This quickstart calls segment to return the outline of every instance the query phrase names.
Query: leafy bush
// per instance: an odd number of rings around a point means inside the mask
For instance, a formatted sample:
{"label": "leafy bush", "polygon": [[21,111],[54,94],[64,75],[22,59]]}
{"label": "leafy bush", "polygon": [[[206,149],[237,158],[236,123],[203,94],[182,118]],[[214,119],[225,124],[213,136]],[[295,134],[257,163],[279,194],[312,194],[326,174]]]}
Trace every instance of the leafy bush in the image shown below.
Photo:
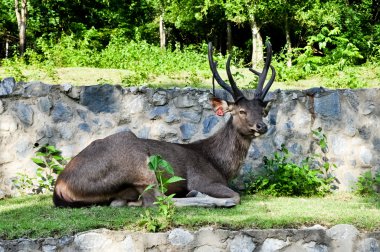
{"label": "leafy bush", "polygon": [[24,191],[27,190],[31,190],[33,194],[38,194],[45,193],[53,191],[55,183],[57,177],[63,170],[66,163],[66,159],[61,156],[61,151],[50,145],[46,145],[41,148],[35,153],[36,157],[32,158],[32,160],[38,167],[36,171],[36,177],[30,177],[26,174],[22,173],[18,173],[17,178],[13,180],[14,185],[20,190]]}
{"label": "leafy bush", "polygon": [[359,195],[364,196],[376,195],[379,191],[380,187],[380,172],[378,172],[374,175],[372,175],[371,171],[366,171],[368,172],[364,172],[361,176],[359,176],[357,181],[352,187],[353,190],[355,194]]}
{"label": "leafy bush", "polygon": [[[336,166],[328,162],[328,159],[323,155],[313,155],[302,160],[300,164],[296,164],[290,160],[291,155],[286,147],[283,144],[280,151],[274,153],[273,158],[264,157],[264,172],[260,175],[252,175],[249,182],[245,185],[248,193],[261,193],[274,196],[323,196],[331,192],[333,183],[335,179],[331,174],[330,170]],[[326,137],[321,130],[313,131],[313,133],[317,140],[322,153],[327,153],[327,146]]]}
{"label": "leafy bush", "polygon": [[173,183],[184,180],[183,178],[174,175],[174,171],[172,167],[168,162],[157,155],[149,156],[149,161],[148,165],[149,169],[155,173],[157,179],[158,185],[153,184],[149,185],[144,191],[143,193],[155,189],[159,191],[160,195],[155,198],[158,200],[153,203],[158,206],[158,216],[152,215],[150,211],[146,209],[145,215],[140,223],[145,226],[148,231],[156,232],[167,228],[171,226],[175,212],[175,208],[174,203],[172,199],[176,194],[166,195],[165,194],[168,190],[168,186]]}

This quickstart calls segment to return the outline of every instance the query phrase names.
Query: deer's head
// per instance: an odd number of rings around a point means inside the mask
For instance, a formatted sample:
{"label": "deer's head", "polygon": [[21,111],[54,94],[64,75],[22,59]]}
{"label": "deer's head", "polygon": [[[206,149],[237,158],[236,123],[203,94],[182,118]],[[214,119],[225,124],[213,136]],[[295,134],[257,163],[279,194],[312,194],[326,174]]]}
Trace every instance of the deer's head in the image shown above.
{"label": "deer's head", "polygon": [[[230,84],[228,84],[219,76],[217,69],[217,64],[213,59],[213,51],[212,44],[209,42],[208,49],[208,59],[213,76],[221,87],[231,94],[235,102],[228,102],[218,98],[212,98],[211,102],[217,114],[222,115],[227,112],[230,112],[233,118],[233,124],[242,136],[251,138],[258,136],[267,132],[268,127],[263,121],[263,117],[266,117],[265,109],[267,104],[264,99],[270,88],[275,78],[275,69],[270,65],[272,56],[272,51],[270,42],[266,44],[267,50],[267,56],[263,70],[261,73],[250,68],[250,71],[259,76],[259,78],[257,87],[255,91],[254,99],[249,99],[244,96],[242,92],[237,86],[232,76],[230,69],[230,64],[231,56],[229,56],[226,65],[227,76]],[[265,87],[264,85],[269,68],[271,69],[272,75]]]}

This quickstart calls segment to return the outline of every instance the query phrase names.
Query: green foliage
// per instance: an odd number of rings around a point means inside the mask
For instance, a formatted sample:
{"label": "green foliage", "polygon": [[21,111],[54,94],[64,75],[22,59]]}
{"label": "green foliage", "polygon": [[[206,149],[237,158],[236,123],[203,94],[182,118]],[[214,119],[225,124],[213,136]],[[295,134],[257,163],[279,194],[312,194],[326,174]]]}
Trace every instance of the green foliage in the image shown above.
{"label": "green foliage", "polygon": [[149,185],[144,191],[143,193],[153,190],[158,190],[159,194],[156,198],[154,204],[158,206],[158,215],[152,215],[150,211],[146,210],[141,223],[148,231],[155,232],[166,229],[171,226],[175,212],[175,208],[174,203],[172,199],[175,195],[175,194],[166,195],[169,185],[184,180],[183,178],[174,175],[174,171],[171,165],[167,161],[163,159],[158,155],[154,155],[149,157],[148,168],[154,172],[156,176],[158,184],[157,185],[153,184]]}
{"label": "green foliage", "polygon": [[17,178],[13,180],[14,185],[20,190],[24,191],[27,190],[31,190],[35,194],[39,194],[43,193],[52,192],[54,188],[55,182],[57,177],[63,170],[66,163],[66,159],[61,156],[61,151],[50,145],[45,145],[36,152],[35,157],[31,159],[38,167],[36,171],[36,177],[30,177],[26,174],[22,173],[18,173]]}
{"label": "green foliage", "polygon": [[[261,193],[266,195],[279,196],[324,196],[332,191],[332,184],[335,179],[331,174],[331,169],[337,166],[333,164],[329,163],[325,155],[313,155],[313,156],[304,158],[300,164],[296,164],[290,160],[291,155],[286,147],[283,144],[280,151],[274,153],[273,158],[264,157],[264,172],[260,175],[253,175],[246,187],[248,193]],[[322,133],[321,129],[312,132],[317,139],[317,143],[321,151],[325,154],[327,151],[327,147],[326,136]]]}
{"label": "green foliage", "polygon": [[380,186],[380,172],[375,173],[377,174],[372,175],[371,171],[366,171],[360,176],[359,176],[357,181],[352,187],[353,190],[355,194],[363,196],[369,195],[374,195],[379,194]]}

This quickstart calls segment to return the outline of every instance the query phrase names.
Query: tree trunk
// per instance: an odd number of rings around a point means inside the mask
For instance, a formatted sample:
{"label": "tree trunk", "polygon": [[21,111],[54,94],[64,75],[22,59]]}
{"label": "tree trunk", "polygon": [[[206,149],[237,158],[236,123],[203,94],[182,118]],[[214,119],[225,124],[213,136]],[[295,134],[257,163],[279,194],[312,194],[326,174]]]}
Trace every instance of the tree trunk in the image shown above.
{"label": "tree trunk", "polygon": [[19,33],[19,44],[20,56],[23,56],[24,53],[26,48],[26,36],[27,16],[27,0],[21,0],[21,7],[19,1],[20,0],[15,0],[15,9],[16,17],[18,25]]}
{"label": "tree trunk", "polygon": [[160,16],[159,28],[160,38],[160,47],[163,49],[167,48],[166,47],[166,31],[164,21],[164,15],[163,12]]}
{"label": "tree trunk", "polygon": [[255,68],[260,64],[263,62],[263,43],[262,38],[260,32],[260,28],[256,21],[254,17],[252,17],[251,20],[252,43],[252,67]]}
{"label": "tree trunk", "polygon": [[8,35],[6,35],[5,44],[5,58],[8,58],[9,52],[9,39]]}
{"label": "tree trunk", "polygon": [[232,31],[231,22],[229,21],[227,21],[227,41],[226,45],[227,49],[227,52],[231,54],[232,50]]}
{"label": "tree trunk", "polygon": [[290,36],[290,30],[288,22],[288,15],[286,15],[285,18],[285,30],[286,38],[287,56],[287,67],[289,67],[289,69],[292,65],[292,48]]}

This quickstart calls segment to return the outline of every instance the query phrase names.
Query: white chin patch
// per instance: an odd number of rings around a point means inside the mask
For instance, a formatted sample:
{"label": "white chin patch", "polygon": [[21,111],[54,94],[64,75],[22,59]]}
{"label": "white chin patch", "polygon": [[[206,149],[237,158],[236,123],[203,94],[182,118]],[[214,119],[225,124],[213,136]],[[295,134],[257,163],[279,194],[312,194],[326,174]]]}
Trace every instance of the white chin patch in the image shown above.
{"label": "white chin patch", "polygon": [[260,133],[256,132],[253,134],[257,137],[261,135]]}

